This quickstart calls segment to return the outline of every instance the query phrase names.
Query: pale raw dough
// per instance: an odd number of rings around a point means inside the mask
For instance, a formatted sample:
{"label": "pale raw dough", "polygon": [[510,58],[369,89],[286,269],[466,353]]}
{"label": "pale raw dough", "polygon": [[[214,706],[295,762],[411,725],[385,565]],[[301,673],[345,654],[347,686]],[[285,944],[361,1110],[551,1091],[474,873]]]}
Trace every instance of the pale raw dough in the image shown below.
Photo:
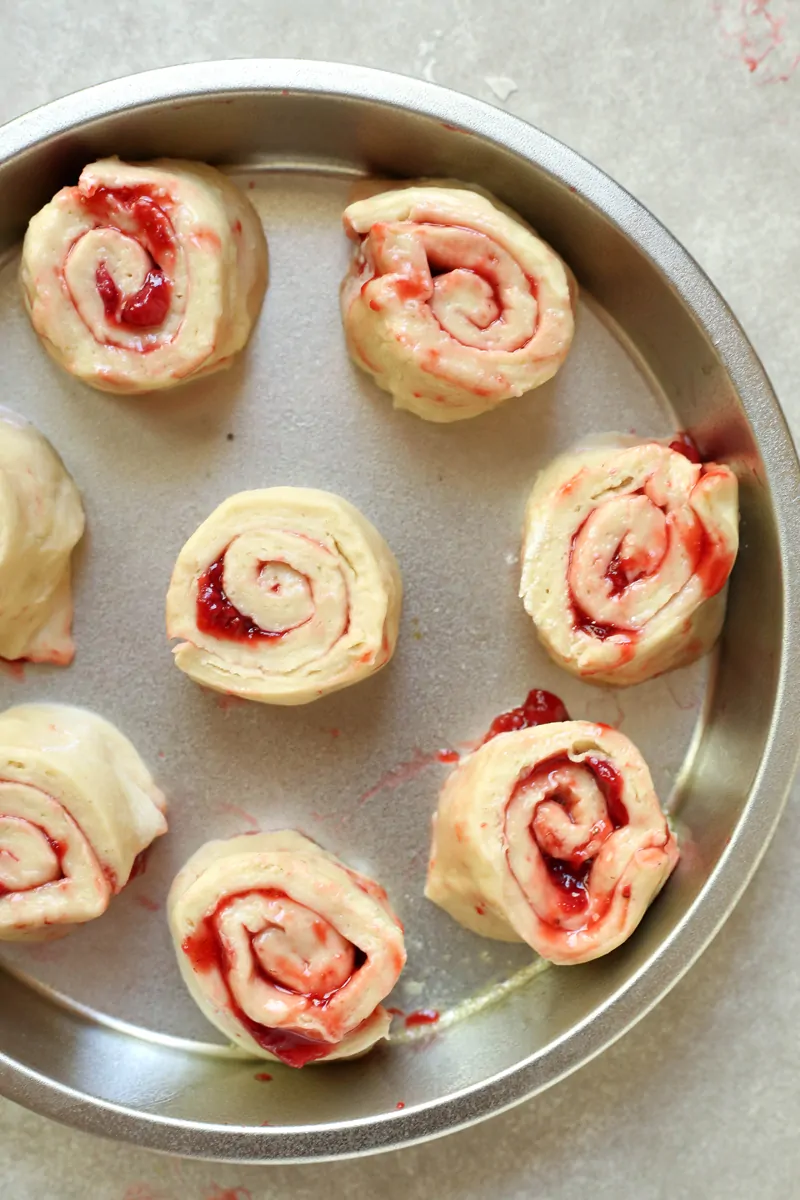
{"label": "pale raw dough", "polygon": [[[565,669],[592,682],[619,685],[635,684],[699,658],[712,647],[722,627],[727,593],[725,585],[738,549],[738,491],[736,477],[728,467],[714,463],[699,465],[661,443],[655,441],[629,446],[600,446],[562,455],[538,476],[527,505],[524,525],[520,595],[550,656]],[[627,586],[615,589],[607,573],[615,560],[626,568]],[[584,617],[576,616],[576,601]]]}
{"label": "pale raw dough", "polygon": [[[274,1061],[278,1058],[255,1039],[232,1007],[232,1000],[251,1022],[289,1036],[300,1035],[302,1045],[321,1043],[327,1051],[319,1056],[320,1062],[362,1054],[387,1034],[392,1016],[380,1005],[395,984],[405,963],[403,931],[381,887],[350,869],[308,839],[292,831],[280,831],[209,842],[192,856],[174,880],[168,899],[169,923],[181,972],[194,1001],[213,1024],[249,1054]],[[215,949],[193,963],[190,948],[193,934]],[[313,1004],[307,994],[329,996],[326,1005]],[[364,957],[360,966],[354,956],[356,950]]]}
{"label": "pale raw dough", "polygon": [[92,713],[78,708],[54,704],[26,704],[0,713],[0,940],[40,940],[100,916],[128,880],[137,855],[167,829],[164,798],[132,744],[112,724]]}
{"label": "pale raw dough", "polygon": [[[247,341],[263,300],[267,269],[266,243],[259,217],[245,196],[222,173],[204,164],[168,159],[129,165],[111,157],[84,167],[77,186],[64,188],[30,221],[23,247],[20,281],[32,323],[48,351],[66,370],[92,386],[108,392],[141,393],[169,387],[227,365]],[[155,268],[161,268],[171,290],[164,318],[152,326],[131,325],[106,312],[97,273],[105,270],[120,294],[121,303],[134,297]]]}
{"label": "pale raw dough", "polygon": [[84,531],[84,515],[79,492],[55,450],[41,433],[17,415],[0,407],[0,657],[10,660],[23,659],[67,665],[75,654],[71,631],[73,610],[70,579],[72,551]]}
{"label": "pale raw dough", "polygon": [[[466,928],[490,938],[525,942],[549,961],[564,965],[585,962],[610,952],[630,936],[678,861],[678,848],[659,805],[647,766],[627,737],[605,726],[581,721],[568,721],[500,734],[461,761],[442,788],[436,817],[426,895]],[[552,879],[542,853],[567,864],[580,858],[592,864],[585,882],[587,904],[564,908],[562,891]],[[609,809],[595,773],[582,763],[589,757],[609,766],[620,775],[627,821],[613,829]]]}
{"label": "pale raw dough", "polygon": [[[336,495],[312,489],[281,487],[240,493],[225,500],[188,540],[177,559],[167,597],[167,635],[182,640],[174,650],[176,665],[203,686],[260,702],[287,705],[303,704],[368,677],[387,663],[395,650],[403,588],[397,563],[380,534],[352,505]],[[252,626],[271,634],[235,640],[198,627],[198,590],[210,566],[224,560],[220,582],[227,598]]]}
{"label": "pale raw dough", "polygon": [[485,196],[464,188],[416,186],[388,191],[349,205],[343,216],[346,232],[357,242],[341,295],[342,316],[350,354],[394,399],[395,406],[437,423],[471,418],[543,384],[555,374],[568,354],[574,331],[573,300],[568,274],[560,258],[519,217]]}

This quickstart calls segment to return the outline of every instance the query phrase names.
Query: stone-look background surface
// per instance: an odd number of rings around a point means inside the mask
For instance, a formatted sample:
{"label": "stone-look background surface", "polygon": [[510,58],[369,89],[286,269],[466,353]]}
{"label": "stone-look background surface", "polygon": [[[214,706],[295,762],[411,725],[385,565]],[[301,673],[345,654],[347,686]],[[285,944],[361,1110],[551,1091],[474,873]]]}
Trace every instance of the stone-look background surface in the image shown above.
{"label": "stone-look background surface", "polygon": [[[185,61],[242,56],[308,57],[371,65],[423,77],[499,104],[566,142],[601,166],[653,210],[702,264],[736,311],[767,366],[795,432],[800,431],[800,353],[797,336],[800,262],[800,156],[800,0],[410,0],[390,5],[368,0],[119,0],[102,6],[74,0],[0,0],[0,122],[65,93],[126,73]],[[338,1164],[268,1168],[181,1162],[67,1130],[5,1102],[0,1107],[0,1174],[9,1200],[317,1200],[321,1196],[354,1200],[483,1200],[663,1198],[797,1198],[800,1166],[800,925],[793,912],[800,816],[792,804],[748,894],[709,950],[663,1003],[618,1044],[577,1074],[520,1108],[448,1139],[386,1156]]]}

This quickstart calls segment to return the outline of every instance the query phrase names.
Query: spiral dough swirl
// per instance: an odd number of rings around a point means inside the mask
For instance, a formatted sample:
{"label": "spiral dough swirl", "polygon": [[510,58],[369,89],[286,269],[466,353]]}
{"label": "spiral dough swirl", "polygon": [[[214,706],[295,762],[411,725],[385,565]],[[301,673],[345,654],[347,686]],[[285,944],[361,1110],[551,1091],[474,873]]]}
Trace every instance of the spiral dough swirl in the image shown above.
{"label": "spiral dough swirl", "polygon": [[402,592],[401,578],[394,557],[378,532],[353,506],[331,493],[301,488],[274,488],[241,493],[223,502],[184,546],[176,563],[167,598],[167,636],[184,639],[174,650],[176,665],[197,682],[211,688],[261,702],[288,705],[303,704],[367,677],[391,659],[397,638]]}
{"label": "spiral dough swirl", "polygon": [[560,457],[540,475],[531,494],[525,518],[520,595],[544,645],[558,665],[593,682],[621,685],[634,684],[695,660],[710,649],[719,634],[724,617],[727,581],[738,550],[738,505],[736,477],[727,466],[691,461],[680,440],[671,446],[655,442],[623,448],[613,447],[580,451]]}
{"label": "spiral dough swirl", "polygon": [[564,965],[584,962],[608,953],[629,937],[678,861],[678,847],[662,813],[646,764],[629,739],[605,726],[579,721],[566,721],[498,735],[464,760],[444,784],[436,817],[426,895],[463,925],[477,933],[504,941],[524,941],[549,961]]}
{"label": "spiral dough swirl", "polygon": [[0,715],[0,940],[35,940],[50,937],[101,915],[129,878],[137,855],[166,830],[165,800],[131,743],[107,721],[82,709],[50,704],[30,704],[11,709]]}
{"label": "spiral dough swirl", "polygon": [[225,176],[206,165],[166,159],[136,166],[108,158],[85,167],[76,186],[63,188],[30,222],[24,242],[21,269],[23,291],[33,326],[54,358],[70,373],[102,391],[140,393],[169,387],[227,365],[246,342],[262,301],[266,282],[266,245],[260,221],[251,204]]}
{"label": "spiral dough swirl", "polygon": [[169,920],[181,972],[195,1001],[216,1028],[253,1055],[300,1067],[312,1061],[358,1056],[387,1034],[391,1018],[380,1003],[394,986],[405,963],[403,931],[381,887],[348,868],[306,838],[289,830],[207,843],[187,863],[173,882],[168,902]]}
{"label": "spiral dough swirl", "polygon": [[341,296],[344,326],[352,358],[393,396],[395,404],[431,421],[448,422],[473,417],[543,384],[557,372],[570,348],[574,327],[570,282],[562,261],[519,218],[477,193],[453,187],[413,187],[384,193],[349,205],[344,214],[344,226],[357,245]]}

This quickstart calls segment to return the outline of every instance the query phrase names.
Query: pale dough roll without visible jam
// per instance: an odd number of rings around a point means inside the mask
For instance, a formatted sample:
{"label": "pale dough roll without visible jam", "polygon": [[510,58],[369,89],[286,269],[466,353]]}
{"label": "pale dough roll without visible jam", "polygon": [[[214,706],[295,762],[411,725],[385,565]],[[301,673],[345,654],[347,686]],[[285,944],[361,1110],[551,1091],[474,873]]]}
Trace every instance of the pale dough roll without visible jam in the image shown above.
{"label": "pale dough roll without visible jam", "polygon": [[0,713],[0,940],[41,940],[102,915],[111,899],[126,885],[137,857],[154,839],[166,832],[165,799],[131,743],[112,724],[86,710],[58,704],[28,704]]}
{"label": "pale dough roll without visible jam", "polygon": [[203,164],[168,159],[129,165],[111,157],[85,167],[76,186],[64,188],[31,220],[24,241],[21,269],[23,292],[33,326],[51,355],[70,373],[102,391],[138,394],[166,388],[227,365],[246,343],[264,296],[267,267],[266,243],[258,214],[237,187],[217,170]]}
{"label": "pale dough roll without visible jam", "polygon": [[670,446],[654,441],[632,446],[580,450],[560,456],[538,477],[527,505],[524,526],[520,595],[544,645],[556,663],[591,682],[619,685],[635,684],[699,658],[713,646],[724,620],[727,581],[738,551],[738,492],[736,476],[726,465],[695,462],[695,451],[678,438]]}
{"label": "pale dough roll without visible jam", "polygon": [[72,637],[71,553],[84,531],[84,514],[78,489],[55,451],[45,437],[31,425],[8,410],[0,409],[0,658],[67,665],[75,655]]}
{"label": "pale dough roll without visible jam", "polygon": [[555,374],[567,355],[574,332],[573,304],[567,272],[560,258],[517,217],[479,193],[460,188],[416,186],[387,192],[350,204],[343,215],[345,230],[356,243],[350,269],[342,285],[341,306],[348,346],[353,359],[393,396],[395,405],[436,423],[472,418],[543,384]]}
{"label": "pale dough roll without visible jam", "polygon": [[565,721],[497,735],[461,762],[443,786],[436,816],[426,895],[468,929],[494,939],[526,942],[544,958],[561,965],[585,962],[610,952],[628,938],[678,862],[678,847],[661,810],[646,764],[628,738],[606,726],[580,721]]}
{"label": "pale dough roll without visible jam", "polygon": [[380,534],[352,505],[336,495],[312,489],[281,487],[240,493],[224,501],[189,539],[177,559],[167,597],[167,635],[182,641],[174,650],[176,665],[203,686],[256,701],[285,705],[303,704],[368,677],[387,663],[394,652],[400,617],[402,586],[398,565]]}
{"label": "pale dough roll without visible jam", "polygon": [[381,886],[351,870],[304,836],[288,830],[209,842],[190,858],[174,881],[168,899],[169,922],[181,972],[196,1003],[213,1024],[249,1054],[300,1068],[309,1062],[359,1056],[387,1034],[392,1017],[380,1004],[394,986],[405,963],[403,931]]}

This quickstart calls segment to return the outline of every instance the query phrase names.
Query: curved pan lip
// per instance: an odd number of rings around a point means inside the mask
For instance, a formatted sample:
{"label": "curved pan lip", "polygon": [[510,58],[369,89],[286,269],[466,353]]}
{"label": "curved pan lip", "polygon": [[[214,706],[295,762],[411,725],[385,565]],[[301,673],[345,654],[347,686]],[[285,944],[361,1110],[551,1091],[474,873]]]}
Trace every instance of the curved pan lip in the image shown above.
{"label": "curved pan lip", "polygon": [[713,343],[738,392],[763,454],[774,509],[782,562],[783,638],[776,703],[764,758],[733,836],[694,904],[648,962],[597,1010],[559,1039],[505,1072],[428,1104],[357,1120],[322,1125],[263,1128],[198,1123],[145,1113],[84,1094],[49,1079],[4,1056],[0,1058],[0,1092],[37,1112],[87,1130],[168,1152],[211,1159],[262,1162],[316,1161],[379,1152],[440,1136],[507,1109],[549,1086],[604,1050],[650,1010],[687,971],[730,914],[762,857],[786,801],[800,751],[796,732],[800,724],[800,571],[790,570],[800,544],[800,470],[786,422],[762,366],[729,308],[694,260],[641,204],[594,165],[546,134],[499,109],[437,85],[359,66],[287,59],[241,59],[170,67],[122,78],[69,95],[37,109],[0,128],[0,164],[61,133],[111,115],[178,98],[282,91],[339,96],[371,101],[442,120],[487,138],[543,168],[592,204],[640,246],[694,314]]}

